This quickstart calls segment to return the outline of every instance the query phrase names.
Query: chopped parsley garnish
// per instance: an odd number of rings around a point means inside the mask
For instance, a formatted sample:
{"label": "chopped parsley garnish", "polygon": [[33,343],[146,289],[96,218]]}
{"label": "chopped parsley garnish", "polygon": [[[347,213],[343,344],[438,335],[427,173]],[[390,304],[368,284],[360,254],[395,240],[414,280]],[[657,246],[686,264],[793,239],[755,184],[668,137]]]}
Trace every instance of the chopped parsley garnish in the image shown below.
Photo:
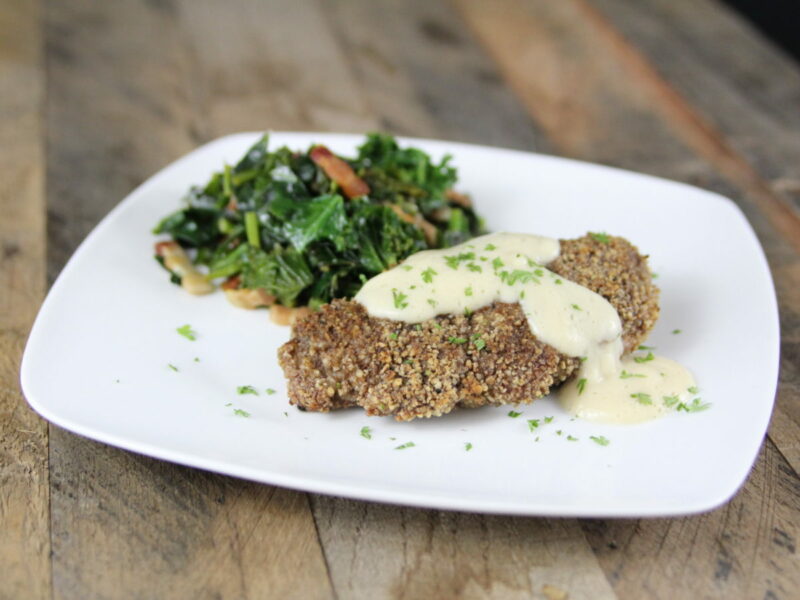
{"label": "chopped parsley garnish", "polygon": [[490,243],[486,245],[484,249],[487,251],[492,251],[496,249],[496,245]]}
{"label": "chopped parsley garnish", "polygon": [[414,268],[412,266],[408,265],[403,265],[402,268],[406,271],[410,271]]}
{"label": "chopped parsley garnish", "polygon": [[408,306],[408,302],[406,302],[408,296],[395,288],[392,289],[393,300],[395,308],[402,309],[406,308]]}
{"label": "chopped parsley garnish", "polygon": [[580,439],[568,434],[567,439],[569,441],[577,441]]}
{"label": "chopped parsley garnish", "polygon": [[421,275],[423,282],[428,283],[432,283],[434,276],[439,274],[433,268],[429,267],[423,271],[422,271]]}
{"label": "chopped parsley garnish", "polygon": [[654,360],[654,356],[652,352],[647,352],[649,353],[645,356],[636,356],[634,357],[634,361],[639,364],[648,362]]}
{"label": "chopped parsley garnish", "polygon": [[652,405],[652,399],[650,395],[645,393],[637,393],[635,394],[631,394],[630,397],[636,399],[640,404],[647,405]]}
{"label": "chopped parsley garnish", "polygon": [[189,324],[176,328],[177,333],[191,341],[195,341],[197,338],[197,333],[193,330]]}
{"label": "chopped parsley garnish", "polygon": [[475,259],[475,252],[468,252],[457,255],[444,256],[444,259],[447,265],[448,266],[453,269],[458,269],[460,262],[465,261],[470,261]]}
{"label": "chopped parsley garnish", "polygon": [[473,312],[469,307],[465,307],[464,312],[464,316],[466,317],[470,317],[473,313]]}
{"label": "chopped parsley garnish", "polygon": [[507,416],[511,418],[517,418],[523,414],[512,410],[508,412]]}
{"label": "chopped parsley garnish", "polygon": [[200,361],[199,357],[195,357],[193,360],[193,362],[199,363]]}
{"label": "chopped parsley garnish", "polygon": [[482,268],[478,265],[473,263],[468,263],[467,266],[468,270],[475,272],[482,272]]}
{"label": "chopped parsley garnish", "polygon": [[232,402],[229,402],[224,405],[226,407],[233,405],[232,404]]}
{"label": "chopped parsley garnish", "polygon": [[657,349],[653,346],[639,345],[637,349],[641,351],[649,351]]}
{"label": "chopped parsley garnish", "polygon": [[448,338],[448,342],[455,344],[464,344],[468,341],[467,338],[461,337],[456,337],[452,336]]}
{"label": "chopped parsley garnish", "polygon": [[589,235],[596,241],[600,243],[607,244],[610,242],[610,238],[608,234],[604,233],[590,233]]}
{"label": "chopped parsley garnish", "polygon": [[479,334],[473,334],[471,337],[474,346],[478,351],[482,350],[486,347],[486,343]]}
{"label": "chopped parsley garnish", "polygon": [[608,439],[603,436],[590,436],[590,439],[599,445],[603,446],[607,446],[611,443]]}
{"label": "chopped parsley garnish", "polygon": [[698,387],[694,386],[692,386],[686,389],[691,394],[697,394],[699,391]]}
{"label": "chopped parsley garnish", "polygon": [[173,371],[178,372],[179,370],[176,366],[170,363],[168,363],[167,367]]}
{"label": "chopped parsley garnish", "polygon": [[418,323],[414,325],[414,329],[417,331],[421,331],[423,328],[422,324]]}
{"label": "chopped parsley garnish", "polygon": [[465,451],[470,451],[473,447],[472,443],[468,442],[466,443],[465,444]]}
{"label": "chopped parsley garnish", "polygon": [[413,441],[410,441],[395,447],[395,450],[401,450],[413,447],[416,445]]}
{"label": "chopped parsley garnish", "polygon": [[271,388],[268,388],[264,391],[269,395],[274,395],[276,392],[277,391]]}
{"label": "chopped parsley garnish", "polygon": [[659,276],[659,274],[655,272],[651,272],[651,278],[653,279],[657,279]]}
{"label": "chopped parsley garnish", "polygon": [[707,409],[712,405],[709,403],[702,403],[701,398],[694,398],[690,404],[680,403],[677,407],[677,411],[684,411],[690,413],[700,412]]}
{"label": "chopped parsley garnish", "polygon": [[437,301],[431,298],[427,299],[427,302],[430,306],[435,307],[438,305]]}
{"label": "chopped parsley garnish", "polygon": [[679,402],[679,396],[677,395],[672,395],[668,396],[663,396],[662,399],[665,406],[670,407],[674,406],[675,405]]}
{"label": "chopped parsley garnish", "polygon": [[554,283],[557,285],[562,285],[563,283],[561,279],[555,279]]}
{"label": "chopped parsley garnish", "polygon": [[670,333],[674,334],[678,334],[682,333],[682,330],[680,329],[675,329]]}
{"label": "chopped parsley garnish", "polygon": [[393,332],[389,334],[389,338],[393,340],[397,340],[399,336],[398,333],[394,332]]}
{"label": "chopped parsley garnish", "polygon": [[526,422],[528,423],[529,431],[533,432],[534,431],[539,427],[540,421],[539,419],[530,419]]}
{"label": "chopped parsley garnish", "polygon": [[555,435],[562,436],[563,432],[562,430],[557,430]]}
{"label": "chopped parsley garnish", "polygon": [[549,417],[545,417],[544,420],[545,424],[551,423],[554,419],[555,418],[551,416]]}
{"label": "chopped parsley garnish", "polygon": [[621,379],[638,378],[644,378],[647,376],[643,374],[630,373],[625,370],[622,370],[620,377]]}
{"label": "chopped parsley garnish", "polygon": [[492,264],[494,270],[498,270],[504,266],[504,262],[498,257],[497,257],[493,259]]}
{"label": "chopped parsley garnish", "polygon": [[360,432],[360,436],[366,439],[372,439],[371,431],[371,427],[365,426],[361,428]]}
{"label": "chopped parsley garnish", "polygon": [[582,310],[579,305],[573,303],[572,305],[571,303],[571,307],[576,310],[580,311]]}
{"label": "chopped parsley garnish", "polygon": [[244,410],[237,408],[232,411],[235,415],[247,418],[251,416],[250,413]]}
{"label": "chopped parsley garnish", "polygon": [[577,385],[578,393],[580,396],[584,391],[587,382],[587,378],[580,378],[577,382],[576,387]]}
{"label": "chopped parsley garnish", "polygon": [[465,288],[464,291],[465,296],[469,297],[473,295],[473,290],[471,286],[469,286]]}
{"label": "chopped parsley garnish", "polygon": [[242,386],[237,386],[237,393],[241,395],[250,394],[254,395],[258,395],[257,390],[253,386],[249,385]]}

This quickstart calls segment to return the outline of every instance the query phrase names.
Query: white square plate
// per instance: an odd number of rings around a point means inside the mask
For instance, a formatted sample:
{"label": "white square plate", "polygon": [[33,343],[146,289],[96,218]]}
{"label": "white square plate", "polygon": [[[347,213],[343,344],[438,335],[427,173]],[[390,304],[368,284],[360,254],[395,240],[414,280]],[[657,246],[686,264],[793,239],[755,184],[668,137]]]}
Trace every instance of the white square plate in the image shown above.
{"label": "white square plate", "polygon": [[[745,479],[763,439],[773,404],[778,373],[779,333],[776,300],[768,266],[753,231],[737,207],[728,199],[690,186],[605,167],[517,151],[418,139],[402,139],[438,157],[451,152],[460,175],[458,189],[470,193],[490,229],[538,233],[561,238],[577,237],[589,230],[624,236],[648,254],[662,291],[662,317],[647,343],[692,369],[710,410],[694,414],[676,413],[658,421],[632,426],[611,426],[573,420],[549,397],[519,409],[523,417],[508,418],[508,407],[465,410],[436,419],[400,424],[386,418],[367,418],[359,409],[329,414],[303,413],[289,406],[275,350],[289,337],[289,329],[271,325],[266,312],[232,308],[221,293],[197,298],[172,285],[153,259],[151,227],[164,215],[176,209],[190,185],[203,183],[226,162],[234,164],[260,134],[248,133],[224,137],[199,148],[156,174],[123,200],[84,241],[54,284],[32,329],[22,364],[22,386],[29,403],[45,418],[78,434],[158,458],[280,486],[362,499],[447,509],[531,515],[592,516],[647,516],[684,514],[710,509],[728,500]],[[322,133],[273,133],[270,144],[302,149],[317,141],[350,156],[363,137]],[[188,323],[200,334],[195,342],[178,335],[175,328]],[[554,416],[533,435],[528,430],[526,419]],[[237,395],[240,385],[254,385],[260,395]],[[612,442],[603,448],[589,439],[602,434]],[[372,440],[358,434],[364,425],[372,428]],[[249,419],[233,413],[237,408],[250,413]],[[411,440],[415,447],[394,449]]]}

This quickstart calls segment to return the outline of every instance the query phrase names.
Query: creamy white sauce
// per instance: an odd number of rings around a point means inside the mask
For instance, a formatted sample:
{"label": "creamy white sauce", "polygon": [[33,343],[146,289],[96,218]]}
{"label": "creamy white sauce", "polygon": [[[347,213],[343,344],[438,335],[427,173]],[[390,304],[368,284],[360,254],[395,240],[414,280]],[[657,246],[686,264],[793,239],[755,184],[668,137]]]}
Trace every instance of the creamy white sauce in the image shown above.
{"label": "creamy white sauce", "polygon": [[[566,410],[578,417],[592,421],[610,423],[637,423],[658,418],[684,405],[689,405],[693,398],[696,384],[690,372],[677,362],[660,356],[653,356],[649,353],[639,353],[637,357],[629,356],[622,358],[619,370],[597,379],[591,379],[582,372],[563,385],[558,392],[559,399]],[[647,359],[652,356],[647,362],[635,362]]]}
{"label": "creamy white sauce", "polygon": [[[425,251],[411,256],[398,266],[368,281],[354,298],[373,316],[411,323],[429,320],[439,315],[472,312],[496,302],[519,303],[534,336],[566,355],[581,358],[583,362],[577,376],[562,388],[561,396],[564,406],[575,415],[592,420],[632,423],[655,418],[663,414],[661,398],[679,394],[679,402],[686,402],[686,389],[695,385],[691,376],[683,367],[667,359],[657,358],[641,364],[630,358],[620,361],[623,348],[621,320],[613,306],[601,296],[584,287],[564,279],[543,266],[559,256],[560,245],[557,239],[525,234],[494,233],[448,249]],[[623,377],[624,372],[633,372],[632,363],[644,377]]]}

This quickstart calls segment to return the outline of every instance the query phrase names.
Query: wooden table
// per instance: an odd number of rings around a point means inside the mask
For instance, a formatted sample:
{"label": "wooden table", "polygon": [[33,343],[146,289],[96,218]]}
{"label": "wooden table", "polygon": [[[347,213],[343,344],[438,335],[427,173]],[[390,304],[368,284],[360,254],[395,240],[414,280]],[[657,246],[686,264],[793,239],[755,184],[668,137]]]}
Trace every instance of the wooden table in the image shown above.
{"label": "wooden table", "polygon": [[[730,11],[712,0],[532,0],[219,2],[187,0],[114,1],[0,0],[0,378],[0,598],[566,598],[800,598],[800,478],[800,69]],[[708,514],[677,519],[609,520],[514,518],[402,508],[289,491],[164,463],[84,439],[46,423],[28,408],[18,389],[19,356],[44,292],[82,238],[121,198],[156,170],[203,142],[229,132],[270,128],[279,130],[386,131],[554,153],[660,175],[716,190],[736,200],[759,235],[775,277],[783,328],[781,380],[771,427],[750,477],[732,502]]]}

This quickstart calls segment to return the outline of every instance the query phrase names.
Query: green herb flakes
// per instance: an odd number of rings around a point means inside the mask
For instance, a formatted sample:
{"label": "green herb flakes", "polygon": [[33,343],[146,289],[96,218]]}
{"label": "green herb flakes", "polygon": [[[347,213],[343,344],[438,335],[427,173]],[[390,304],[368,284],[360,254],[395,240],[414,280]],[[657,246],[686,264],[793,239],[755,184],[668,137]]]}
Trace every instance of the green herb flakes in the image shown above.
{"label": "green herb flakes", "polygon": [[590,233],[591,238],[596,241],[600,243],[606,244],[610,243],[610,236],[605,233]]}
{"label": "green herb flakes", "polygon": [[590,436],[590,439],[596,443],[601,446],[607,446],[611,443],[610,442],[606,437],[602,436]]}
{"label": "green herb flakes", "polygon": [[641,393],[631,394],[630,397],[637,400],[640,404],[645,405],[652,405],[652,399],[650,395],[645,393]]}
{"label": "green herb flakes", "polygon": [[682,333],[682,330],[680,329],[673,329],[671,333],[675,335]]}
{"label": "green herb flakes", "polygon": [[464,295],[468,297],[471,297],[473,294],[473,290],[471,286],[468,286],[468,287],[464,289]]}
{"label": "green herb flakes", "polygon": [[472,338],[472,342],[475,348],[479,351],[483,350],[486,346],[486,343],[479,334],[474,334],[470,337]]}
{"label": "green herb flakes", "polygon": [[651,351],[657,349],[653,346],[639,345],[637,349],[641,351]]}
{"label": "green herb flakes", "polygon": [[484,250],[489,251],[491,251],[496,250],[496,246],[493,244],[490,243],[485,246]]}
{"label": "green herb flakes", "polygon": [[407,298],[409,297],[395,288],[392,288],[393,301],[395,308],[401,309],[405,309],[408,305]]}
{"label": "green herb flakes", "polygon": [[527,420],[529,431],[533,432],[534,431],[539,427],[540,421],[539,419],[531,419]]}
{"label": "green herb flakes", "polygon": [[686,389],[691,394],[696,394],[699,392],[699,388],[695,386],[692,386]]}
{"label": "green herb flakes", "polygon": [[569,441],[577,441],[580,439],[571,435],[568,435],[566,439]]}
{"label": "green herb flakes", "polygon": [[248,418],[252,415],[250,413],[244,410],[237,408],[233,410],[233,414],[241,417]]}
{"label": "green herb flakes", "polygon": [[587,382],[587,378],[580,378],[577,382],[576,386],[578,390],[578,394],[581,395],[584,391]]}
{"label": "green herb flakes", "polygon": [[276,392],[277,391],[271,388],[268,388],[264,391],[269,395],[274,395]]}
{"label": "green herb flakes", "polygon": [[670,408],[678,404],[679,400],[679,396],[677,395],[663,396],[662,399],[663,402],[666,407]]}
{"label": "green herb flakes", "polygon": [[178,372],[179,370],[176,366],[170,363],[167,364],[168,368],[175,372]]}
{"label": "green herb flakes", "polygon": [[438,275],[437,271],[430,267],[421,272],[421,277],[424,283],[432,283],[434,276]]}
{"label": "green herb flakes", "polygon": [[393,340],[397,340],[399,336],[399,334],[395,332],[391,332],[389,335],[389,338]]}
{"label": "green herb flakes", "polygon": [[630,373],[623,369],[620,375],[620,379],[639,378],[644,378],[647,376],[643,374],[631,373]]}
{"label": "green herb flakes", "polygon": [[554,419],[553,415],[549,417],[545,417],[544,419],[544,423],[547,424],[551,423]]}
{"label": "green herb flakes", "polygon": [[454,337],[452,336],[448,338],[449,343],[457,344],[459,345],[467,343],[467,338],[461,337]]}
{"label": "green herb flakes", "polygon": [[468,442],[466,443],[465,444],[465,451],[471,451],[473,447],[472,443]]}
{"label": "green herb flakes", "polygon": [[197,333],[193,330],[189,324],[176,328],[177,333],[191,341],[195,341],[197,338]]}
{"label": "green herb flakes", "polygon": [[580,311],[582,310],[580,306],[576,304],[572,303],[574,304],[571,304],[571,307],[576,310]]}
{"label": "green herb flakes", "polygon": [[652,352],[647,352],[649,353],[645,356],[635,356],[634,359],[635,362],[640,364],[649,362],[654,360],[655,356]]}
{"label": "green herb flakes", "polygon": [[508,417],[513,418],[517,418],[523,414],[512,410],[507,413],[507,415]]}
{"label": "green herb flakes", "polygon": [[414,441],[410,441],[395,447],[395,450],[402,450],[416,446],[415,445]]}
{"label": "green herb flakes", "polygon": [[366,426],[365,426],[361,428],[360,432],[360,436],[366,439],[372,439],[372,431],[370,427]]}
{"label": "green herb flakes", "polygon": [[690,404],[680,403],[677,407],[677,411],[683,411],[688,413],[692,413],[701,412],[707,410],[712,405],[709,403],[703,403],[701,398],[694,398]]}
{"label": "green herb flakes", "polygon": [[258,395],[257,390],[253,386],[249,385],[245,385],[241,386],[237,386],[237,393],[241,395],[249,394],[254,395]]}

